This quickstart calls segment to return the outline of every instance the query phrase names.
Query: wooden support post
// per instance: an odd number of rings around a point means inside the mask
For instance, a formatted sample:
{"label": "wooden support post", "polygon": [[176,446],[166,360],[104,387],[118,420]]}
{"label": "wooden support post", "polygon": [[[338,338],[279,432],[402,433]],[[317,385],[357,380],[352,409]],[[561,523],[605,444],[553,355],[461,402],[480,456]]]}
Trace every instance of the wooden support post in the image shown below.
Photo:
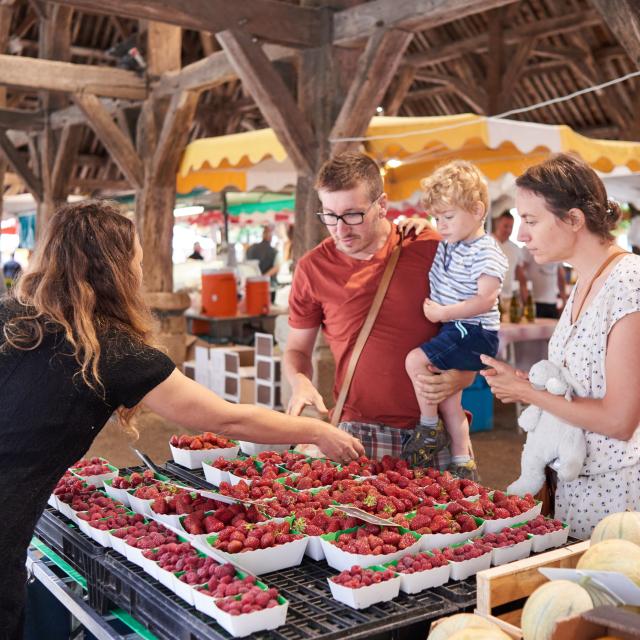
{"label": "wooden support post", "polygon": [[[40,236],[58,207],[65,203],[67,199],[71,167],[79,146],[78,131],[74,130],[74,141],[68,150],[60,149],[60,143],[69,144],[70,130],[64,136],[53,130],[46,118],[44,127],[37,137],[37,148],[39,155],[40,178],[42,185],[42,198],[38,203],[36,223],[36,238]],[[68,62],[71,57],[71,29],[73,9],[69,7],[50,5],[44,15],[40,18],[39,41],[39,55],[41,60]],[[45,113],[68,107],[68,94],[44,89],[39,92],[41,107]],[[61,166],[63,162],[68,163],[65,167]]]}
{"label": "wooden support post", "polygon": [[143,166],[130,138],[120,128],[100,101],[97,96],[86,93],[73,95],[76,104],[83,112],[89,125],[94,131],[113,159],[133,187],[140,188],[143,183]]}
{"label": "wooden support post", "polygon": [[[10,30],[13,10],[12,1],[5,3],[0,3],[0,53],[5,53],[9,42]],[[2,219],[3,205],[3,197],[5,186],[5,178],[7,167],[7,163],[4,154],[0,153],[0,220]],[[0,108],[6,107],[6,87],[0,87]]]}
{"label": "wooden support post", "polygon": [[[172,245],[177,168],[195,115],[200,90],[186,91],[176,88],[169,101],[163,96],[151,95],[144,104],[138,121],[136,146],[142,180],[136,186],[136,221],[144,253],[144,278],[147,291],[147,302],[160,323],[159,339],[177,365],[184,361],[186,322],[183,314],[190,304],[189,295],[173,292],[173,276]],[[181,29],[170,25],[149,22],[147,33],[148,41],[148,73],[154,77],[180,69]]]}

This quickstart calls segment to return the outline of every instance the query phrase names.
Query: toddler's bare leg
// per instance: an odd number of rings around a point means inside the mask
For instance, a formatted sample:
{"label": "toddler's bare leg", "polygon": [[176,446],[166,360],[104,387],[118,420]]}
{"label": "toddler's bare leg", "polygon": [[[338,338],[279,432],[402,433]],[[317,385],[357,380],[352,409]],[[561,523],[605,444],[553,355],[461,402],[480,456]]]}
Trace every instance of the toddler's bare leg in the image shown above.
{"label": "toddler's bare leg", "polygon": [[425,373],[430,362],[423,350],[419,348],[415,348],[408,353],[405,360],[405,368],[412,382],[420,410],[421,416],[436,418],[438,410],[438,405],[429,403],[419,392],[417,385],[417,379],[418,375]]}
{"label": "toddler's bare leg", "polygon": [[451,440],[451,456],[468,456],[473,457],[469,433],[469,424],[461,404],[462,392],[458,392],[440,403],[440,410],[446,429],[450,436]]}

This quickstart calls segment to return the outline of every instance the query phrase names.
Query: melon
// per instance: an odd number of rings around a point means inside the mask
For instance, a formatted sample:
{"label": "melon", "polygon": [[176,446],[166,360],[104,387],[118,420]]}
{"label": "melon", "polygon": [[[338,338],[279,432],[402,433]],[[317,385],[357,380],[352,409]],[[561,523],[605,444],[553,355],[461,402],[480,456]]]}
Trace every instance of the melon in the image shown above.
{"label": "melon", "polygon": [[591,542],[596,543],[606,539],[621,539],[629,541],[640,546],[640,512],[626,511],[621,513],[616,513],[606,516],[594,529],[591,536]]}
{"label": "melon", "polygon": [[500,630],[497,626],[480,616],[473,614],[461,613],[441,619],[437,625],[433,626],[428,636],[427,640],[448,640],[455,633],[470,628],[492,630]]}
{"label": "melon", "polygon": [[566,617],[574,615],[593,608],[591,599],[587,591],[576,583],[565,580],[558,580],[544,583],[527,599],[522,613],[521,624],[524,640],[550,640],[557,620]]}
{"label": "melon", "polygon": [[640,546],[626,540],[607,539],[590,546],[578,561],[576,568],[581,569],[599,571],[609,571],[618,572],[626,576],[640,587]]}
{"label": "melon", "polygon": [[450,636],[449,635],[449,640],[511,640],[510,636],[503,632],[497,626],[493,629],[489,629],[476,627],[469,627],[459,631]]}

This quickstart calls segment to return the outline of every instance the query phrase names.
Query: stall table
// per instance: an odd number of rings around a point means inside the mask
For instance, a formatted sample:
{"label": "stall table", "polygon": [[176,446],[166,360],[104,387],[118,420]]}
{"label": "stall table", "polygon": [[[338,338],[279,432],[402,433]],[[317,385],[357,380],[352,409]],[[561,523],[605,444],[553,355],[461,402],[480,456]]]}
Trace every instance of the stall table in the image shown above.
{"label": "stall table", "polygon": [[254,333],[258,332],[274,334],[275,320],[277,316],[287,313],[287,308],[272,306],[269,313],[260,315],[248,315],[241,312],[232,317],[214,317],[194,312],[189,310],[185,312],[188,333],[201,336],[214,342],[221,342],[227,340],[233,342],[244,343],[253,338]]}

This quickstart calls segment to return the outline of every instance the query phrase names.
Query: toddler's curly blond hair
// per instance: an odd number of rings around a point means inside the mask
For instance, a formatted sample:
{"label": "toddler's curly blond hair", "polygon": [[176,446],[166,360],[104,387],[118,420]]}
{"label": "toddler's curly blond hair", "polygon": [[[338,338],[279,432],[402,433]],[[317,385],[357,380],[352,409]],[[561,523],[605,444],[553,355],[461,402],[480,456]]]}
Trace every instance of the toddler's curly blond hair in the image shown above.
{"label": "toddler's curly blond hair", "polygon": [[436,214],[450,207],[458,207],[470,213],[475,207],[476,203],[480,202],[484,205],[485,217],[489,210],[489,201],[488,188],[484,178],[476,166],[468,161],[457,160],[448,163],[440,167],[430,176],[421,180],[421,188],[423,192],[421,200],[424,209],[430,214]]}

